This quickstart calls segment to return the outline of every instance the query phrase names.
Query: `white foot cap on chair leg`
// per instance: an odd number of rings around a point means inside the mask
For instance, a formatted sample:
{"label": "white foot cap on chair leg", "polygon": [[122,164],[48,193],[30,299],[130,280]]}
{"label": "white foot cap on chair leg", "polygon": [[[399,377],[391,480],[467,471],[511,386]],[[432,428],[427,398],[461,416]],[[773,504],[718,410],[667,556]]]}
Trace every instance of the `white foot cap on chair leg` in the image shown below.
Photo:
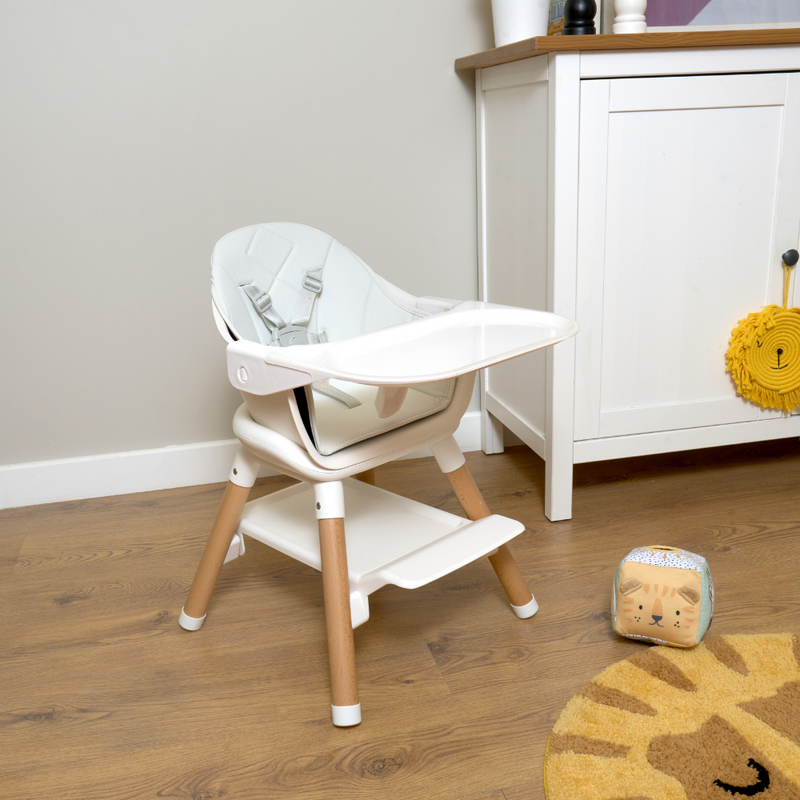
{"label": "white foot cap on chair leg", "polygon": [[517,616],[522,619],[526,619],[531,617],[537,613],[539,607],[537,602],[533,596],[530,602],[522,606],[516,606],[511,604],[512,609]]}
{"label": "white foot cap on chair leg", "polygon": [[182,608],[179,618],[179,623],[182,628],[188,631],[195,631],[200,629],[205,621],[206,615],[200,618],[194,618],[187,615]]}
{"label": "white foot cap on chair leg", "polygon": [[358,704],[347,706],[338,706],[332,705],[332,716],[333,724],[338,727],[347,727],[357,725],[361,723],[361,707],[359,702]]}

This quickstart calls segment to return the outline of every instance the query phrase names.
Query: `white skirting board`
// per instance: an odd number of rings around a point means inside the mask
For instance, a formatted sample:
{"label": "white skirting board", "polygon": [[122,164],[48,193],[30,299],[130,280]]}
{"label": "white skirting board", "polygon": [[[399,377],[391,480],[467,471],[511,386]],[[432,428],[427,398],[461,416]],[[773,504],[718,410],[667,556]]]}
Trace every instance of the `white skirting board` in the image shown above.
{"label": "white skirting board", "polygon": [[[238,446],[238,440],[227,440],[65,459],[0,466],[0,509],[197,485],[226,481]],[[466,413],[455,435],[462,450],[466,452],[481,449],[480,411]],[[430,451],[426,448],[406,457],[411,458],[431,456]],[[263,470],[262,475],[276,474]]]}

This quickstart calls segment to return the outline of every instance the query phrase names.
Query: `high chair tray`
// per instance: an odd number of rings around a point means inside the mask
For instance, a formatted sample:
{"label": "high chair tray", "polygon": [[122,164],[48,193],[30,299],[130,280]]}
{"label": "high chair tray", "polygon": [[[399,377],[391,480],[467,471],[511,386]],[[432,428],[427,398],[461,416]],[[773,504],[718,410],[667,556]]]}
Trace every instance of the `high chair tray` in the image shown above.
{"label": "high chair tray", "polygon": [[[345,503],[345,531],[350,589],[368,595],[387,583],[410,589],[422,586],[492,552],[525,530],[521,523],[496,514],[475,522],[405,498],[354,479],[345,479],[343,483]],[[321,566],[318,531],[313,490],[309,484],[302,483],[247,503],[237,531],[264,543],[289,556],[319,570]]]}
{"label": "high chair tray", "polygon": [[574,322],[550,313],[468,300],[449,311],[410,323],[380,329],[370,333],[330,343],[320,359],[324,367],[348,381],[387,383],[431,381],[449,378],[556,343],[574,334],[578,328]]}
{"label": "high chair tray", "polygon": [[410,385],[448,379],[560,342],[576,333],[578,324],[552,313],[468,300],[443,313],[332,342],[281,348],[244,340],[231,343],[227,348],[229,378],[235,387],[254,394],[266,394],[330,378],[371,385]]}

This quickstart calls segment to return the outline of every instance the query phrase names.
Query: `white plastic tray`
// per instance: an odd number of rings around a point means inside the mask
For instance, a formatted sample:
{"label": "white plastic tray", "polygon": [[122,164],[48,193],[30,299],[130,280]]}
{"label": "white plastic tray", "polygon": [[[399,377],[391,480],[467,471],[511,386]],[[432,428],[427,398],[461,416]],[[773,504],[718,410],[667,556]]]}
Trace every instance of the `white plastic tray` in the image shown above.
{"label": "white plastic tray", "polygon": [[330,378],[371,385],[411,385],[453,378],[559,342],[575,334],[578,329],[577,324],[563,317],[547,312],[469,301],[441,314],[329,343],[283,348],[239,340],[228,346],[228,375],[234,387],[256,394],[266,394]]}
{"label": "white plastic tray", "polygon": [[343,379],[361,383],[372,382],[383,384],[411,381],[422,382],[449,378],[493,364],[557,342],[573,334],[578,329],[575,324],[563,318],[544,312],[472,302],[459,304],[455,309],[413,323],[381,329],[365,335],[331,343],[321,356],[321,362]]}

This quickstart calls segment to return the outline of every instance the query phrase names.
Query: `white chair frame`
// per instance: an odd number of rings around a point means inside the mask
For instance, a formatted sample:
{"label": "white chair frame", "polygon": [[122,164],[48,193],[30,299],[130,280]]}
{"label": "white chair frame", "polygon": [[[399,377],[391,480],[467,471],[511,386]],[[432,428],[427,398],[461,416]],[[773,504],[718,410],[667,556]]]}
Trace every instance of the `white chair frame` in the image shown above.
{"label": "white chair frame", "polygon": [[[243,552],[245,533],[322,571],[328,641],[333,723],[340,727],[361,722],[356,672],[353,629],[368,618],[367,594],[388,583],[414,588],[487,555],[516,614],[525,619],[539,609],[506,543],[524,530],[522,524],[490,513],[453,436],[470,400],[477,370],[564,340],[577,332],[575,323],[550,313],[467,301],[433,316],[339,341],[281,348],[243,340],[231,341],[227,349],[228,377],[246,400],[234,417],[234,431],[242,444],[232,467],[224,496],[179,621],[187,631],[201,628],[223,564]],[[378,402],[393,403],[406,387],[454,378],[457,386],[447,409],[324,457],[316,452],[300,417],[293,389],[331,378],[381,387]],[[374,467],[429,446],[452,487],[469,521],[374,488]],[[415,530],[426,520],[433,531],[428,540],[411,542],[406,552],[383,553],[379,531],[353,532],[354,514],[348,515],[348,533],[345,537],[345,506],[369,510],[392,502],[392,519]],[[248,503],[248,497],[262,464],[299,480],[303,484]],[[284,418],[295,423],[295,431],[270,429],[254,421],[247,404],[267,395],[285,411]],[[318,539],[309,540],[305,507],[315,509]]]}

